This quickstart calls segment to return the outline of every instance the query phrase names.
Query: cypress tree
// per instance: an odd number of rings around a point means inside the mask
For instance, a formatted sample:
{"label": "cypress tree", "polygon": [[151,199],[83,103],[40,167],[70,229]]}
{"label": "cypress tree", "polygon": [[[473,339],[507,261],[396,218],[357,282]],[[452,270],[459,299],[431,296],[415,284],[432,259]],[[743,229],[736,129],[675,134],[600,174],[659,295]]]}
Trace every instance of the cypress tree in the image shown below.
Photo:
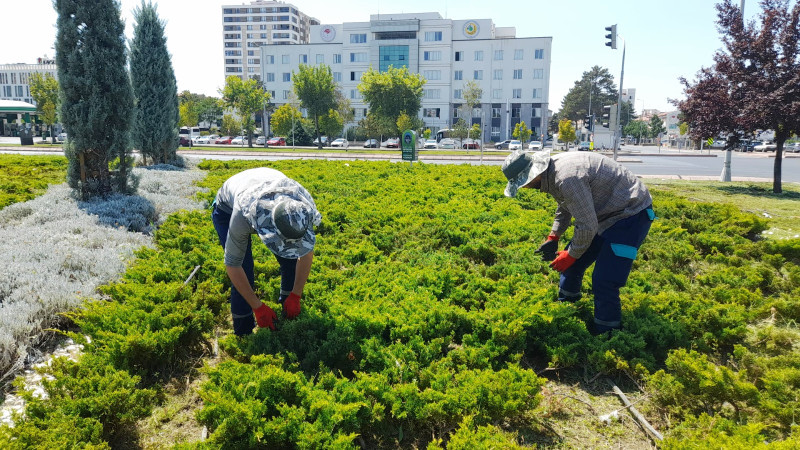
{"label": "cypress tree", "polygon": [[148,157],[155,163],[173,163],[177,162],[179,108],[176,81],[170,55],[167,50],[164,32],[165,26],[158,16],[156,8],[152,3],[143,0],[141,6],[134,10],[135,28],[130,50],[130,61],[131,77],[136,104],[133,132],[133,145],[141,151],[143,156]]}
{"label": "cypress tree", "polygon": [[[69,160],[68,177],[69,184],[78,191],[83,199],[107,195],[114,192],[130,193],[134,187],[129,184],[130,164],[130,131],[133,108],[133,95],[126,66],[126,45],[119,3],[114,0],[54,0],[57,17],[56,59],[61,90],[61,106],[60,117],[70,137],[64,149]],[[110,170],[109,164],[119,157],[118,170]]]}

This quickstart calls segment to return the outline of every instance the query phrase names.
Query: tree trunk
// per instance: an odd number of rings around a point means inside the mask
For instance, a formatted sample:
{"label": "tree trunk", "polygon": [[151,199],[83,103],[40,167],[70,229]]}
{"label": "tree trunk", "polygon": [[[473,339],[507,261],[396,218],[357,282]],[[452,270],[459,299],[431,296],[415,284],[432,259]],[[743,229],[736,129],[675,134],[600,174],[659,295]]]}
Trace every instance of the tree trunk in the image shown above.
{"label": "tree trunk", "polygon": [[773,193],[782,193],[781,173],[782,171],[782,156],[783,152],[784,140],[779,140],[777,143],[774,166],[773,175]]}

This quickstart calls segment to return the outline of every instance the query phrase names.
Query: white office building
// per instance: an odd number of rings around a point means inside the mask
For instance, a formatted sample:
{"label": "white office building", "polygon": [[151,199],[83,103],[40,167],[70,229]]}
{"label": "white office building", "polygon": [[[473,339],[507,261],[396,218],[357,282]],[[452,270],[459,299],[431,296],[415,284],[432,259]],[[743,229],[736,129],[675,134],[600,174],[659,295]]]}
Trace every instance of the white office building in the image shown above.
{"label": "white office building", "polygon": [[[13,102],[22,102],[32,105],[36,105],[30,91],[31,74],[36,73],[48,73],[57,78],[57,68],[54,60],[46,58],[38,58],[36,64],[0,64],[0,100],[9,105]],[[10,136],[18,124],[31,121],[31,113],[23,113],[21,109],[9,107],[0,109],[0,136]],[[37,124],[37,130],[41,127]]]}
{"label": "white office building", "polygon": [[426,126],[433,131],[449,128],[458,120],[458,108],[462,105],[464,85],[471,81],[477,83],[483,94],[480,107],[473,111],[472,123],[482,124],[484,142],[508,139],[516,124],[523,120],[534,132],[533,136],[540,136],[546,128],[549,88],[552,37],[517,38],[514,27],[496,27],[491,19],[450,20],[436,13],[370,15],[370,22],[351,22],[340,24],[311,25],[310,43],[290,46],[267,45],[261,48],[262,77],[273,96],[272,102],[277,106],[289,102],[292,89],[292,73],[297,71],[299,64],[325,64],[331,67],[335,81],[346,98],[350,99],[355,114],[354,123],[363,118],[368,109],[357,88],[362,74],[370,68],[383,71],[391,65],[398,67],[404,66],[426,78],[420,115]]}
{"label": "white office building", "polygon": [[265,46],[309,43],[309,30],[312,25],[318,25],[319,21],[302,13],[294,4],[277,1],[255,0],[247,4],[222,6],[224,65],[224,76],[236,75],[245,80],[261,74],[261,58],[260,47]]}

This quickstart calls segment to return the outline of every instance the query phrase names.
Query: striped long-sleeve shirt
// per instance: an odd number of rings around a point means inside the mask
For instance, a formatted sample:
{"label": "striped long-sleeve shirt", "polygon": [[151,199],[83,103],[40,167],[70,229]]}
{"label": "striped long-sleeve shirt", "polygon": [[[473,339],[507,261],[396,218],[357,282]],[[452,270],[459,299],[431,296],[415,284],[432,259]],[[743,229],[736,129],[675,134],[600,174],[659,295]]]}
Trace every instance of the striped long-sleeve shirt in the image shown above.
{"label": "striped long-sleeve shirt", "polygon": [[542,179],[540,190],[553,196],[558,205],[551,231],[560,237],[569,226],[571,219],[575,219],[575,226],[573,238],[569,248],[569,255],[578,259],[587,249],[596,235],[602,233],[619,220],[635,215],[651,205],[653,201],[648,190],[638,178],[623,166],[610,158],[591,152],[568,152],[554,156]]}

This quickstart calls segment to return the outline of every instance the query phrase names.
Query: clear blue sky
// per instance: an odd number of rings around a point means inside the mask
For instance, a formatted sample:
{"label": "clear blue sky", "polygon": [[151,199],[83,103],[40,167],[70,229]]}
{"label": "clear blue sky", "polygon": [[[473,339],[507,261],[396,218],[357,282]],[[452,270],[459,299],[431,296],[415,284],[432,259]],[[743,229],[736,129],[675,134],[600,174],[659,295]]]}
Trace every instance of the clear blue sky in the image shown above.
{"label": "clear blue sky", "polygon": [[[604,47],[604,27],[616,23],[620,34],[627,42],[624,88],[637,88],[635,110],[655,108],[664,111],[674,109],[666,99],[682,97],[682,89],[678,81],[679,75],[692,79],[700,68],[711,64],[713,53],[722,45],[715,25],[716,13],[714,0],[637,1],[633,0],[577,0],[570,2],[501,0],[463,1],[443,0],[298,0],[293,3],[303,11],[325,23],[368,21],[370,14],[401,12],[437,12],[450,19],[493,19],[497,27],[516,27],[517,37],[552,36],[553,40],[551,76],[550,109],[558,112],[563,97],[584,72],[594,65],[609,68],[618,86],[622,51]],[[218,89],[224,84],[221,6],[251,2],[216,0],[153,0],[162,19],[166,21],[167,46],[172,56],[179,89],[218,96]],[[4,0],[0,20],[0,63],[31,63],[44,54],[53,56],[56,17],[51,0]],[[142,0],[121,0],[122,12],[129,38],[133,27],[132,11]],[[755,0],[746,0],[745,15],[752,19],[760,9]]]}

